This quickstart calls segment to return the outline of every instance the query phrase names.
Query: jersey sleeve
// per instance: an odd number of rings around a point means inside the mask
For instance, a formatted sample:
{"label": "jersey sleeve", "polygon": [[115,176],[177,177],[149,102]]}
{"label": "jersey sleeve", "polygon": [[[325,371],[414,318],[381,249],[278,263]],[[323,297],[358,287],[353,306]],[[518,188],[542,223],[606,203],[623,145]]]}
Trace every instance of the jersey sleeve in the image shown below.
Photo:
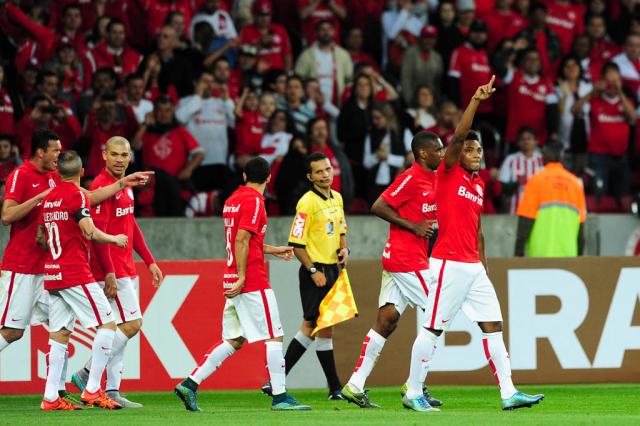
{"label": "jersey sleeve", "polygon": [[238,228],[248,231],[252,233],[257,233],[259,226],[260,212],[262,204],[259,196],[248,197],[246,203],[241,203],[243,204],[240,209]]}
{"label": "jersey sleeve", "polygon": [[396,209],[407,202],[416,195],[413,190],[414,186],[414,182],[415,177],[410,174],[398,176],[393,182],[381,195],[382,199],[389,204],[392,208]]}
{"label": "jersey sleeve", "polygon": [[186,150],[188,154],[199,151],[203,151],[203,149],[199,143],[187,129],[181,127],[181,134],[185,142]]}
{"label": "jersey sleeve", "polygon": [[307,245],[308,235],[312,220],[312,207],[310,197],[303,196],[299,201],[296,208],[296,214],[292,224],[288,242],[290,246],[304,247]]}
{"label": "jersey sleeve", "polygon": [[69,211],[73,216],[77,222],[85,218],[91,218],[90,209],[90,204],[88,198],[81,189],[76,192],[74,192],[70,198],[69,207]]}
{"label": "jersey sleeve", "polygon": [[539,205],[539,189],[537,184],[538,180],[534,177],[529,180],[525,187],[524,191],[523,196],[517,208],[516,214],[519,216],[531,219],[536,219]]}
{"label": "jersey sleeve", "polygon": [[[105,224],[109,222],[109,218],[111,217],[112,203],[113,197],[112,197],[91,208],[91,216],[95,223],[101,223]],[[93,188],[92,186],[91,190],[101,189],[101,186]]]}
{"label": "jersey sleeve", "polygon": [[23,171],[18,168],[11,172],[6,181],[5,192],[5,199],[13,200],[19,204],[25,201],[23,198],[24,190],[25,192],[26,184],[28,183]]}

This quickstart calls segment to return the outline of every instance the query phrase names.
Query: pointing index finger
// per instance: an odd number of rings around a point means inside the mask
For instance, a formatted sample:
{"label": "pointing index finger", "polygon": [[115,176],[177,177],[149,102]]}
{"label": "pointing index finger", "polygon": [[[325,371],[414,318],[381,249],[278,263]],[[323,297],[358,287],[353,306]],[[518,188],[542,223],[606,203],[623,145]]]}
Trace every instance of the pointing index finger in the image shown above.
{"label": "pointing index finger", "polygon": [[492,76],[489,83],[488,82],[488,86],[489,90],[491,90],[494,82],[495,80],[495,75],[492,75]]}

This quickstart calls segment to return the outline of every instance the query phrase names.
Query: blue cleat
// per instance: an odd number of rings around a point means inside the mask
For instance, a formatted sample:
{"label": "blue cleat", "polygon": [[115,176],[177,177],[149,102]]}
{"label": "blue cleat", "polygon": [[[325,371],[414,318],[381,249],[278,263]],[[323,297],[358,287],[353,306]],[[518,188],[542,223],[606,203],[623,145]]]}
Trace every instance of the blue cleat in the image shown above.
{"label": "blue cleat", "polygon": [[71,379],[71,381],[76,388],[80,391],[80,393],[84,392],[88,379],[88,374],[83,368],[77,372],[72,374]]}
{"label": "blue cleat", "polygon": [[282,394],[274,396],[273,399],[271,410],[276,411],[305,411],[312,410],[310,406],[299,404],[293,397],[287,393]]}
{"label": "blue cleat", "polygon": [[410,399],[405,395],[402,400],[403,406],[408,409],[419,412],[439,412],[440,409],[433,407],[427,402],[426,398],[422,395],[414,399]]}
{"label": "blue cleat", "polygon": [[514,395],[507,399],[502,399],[502,410],[512,410],[525,407],[530,408],[535,404],[539,404],[544,398],[544,394],[529,395],[519,391],[514,394]]}
{"label": "blue cleat", "polygon": [[180,383],[175,387],[174,392],[182,401],[185,407],[188,411],[195,411],[193,412],[203,411],[198,407],[197,400],[197,391],[192,390]]}

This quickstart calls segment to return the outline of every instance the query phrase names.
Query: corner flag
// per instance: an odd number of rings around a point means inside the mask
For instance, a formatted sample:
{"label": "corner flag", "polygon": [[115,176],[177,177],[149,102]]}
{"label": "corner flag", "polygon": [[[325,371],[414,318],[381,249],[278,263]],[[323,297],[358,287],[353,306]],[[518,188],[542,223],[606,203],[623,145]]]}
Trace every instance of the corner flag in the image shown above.
{"label": "corner flag", "polygon": [[337,324],[344,321],[351,319],[358,315],[358,311],[355,302],[346,269],[342,269],[334,285],[324,298],[319,307],[319,315],[316,328],[312,331],[312,337],[320,330]]}

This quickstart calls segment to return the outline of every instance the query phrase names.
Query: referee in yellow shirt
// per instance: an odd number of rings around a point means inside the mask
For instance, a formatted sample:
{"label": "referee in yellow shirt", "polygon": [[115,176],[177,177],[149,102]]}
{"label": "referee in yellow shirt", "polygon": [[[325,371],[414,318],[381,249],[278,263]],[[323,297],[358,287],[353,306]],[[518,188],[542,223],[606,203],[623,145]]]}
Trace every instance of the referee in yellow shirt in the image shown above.
{"label": "referee in yellow shirt", "polygon": [[[313,185],[312,189],[303,195],[298,202],[289,238],[289,245],[294,247],[294,253],[301,264],[299,272],[300,292],[303,311],[303,320],[301,328],[289,345],[285,356],[286,374],[290,371],[314,340],[311,334],[315,327],[319,312],[320,303],[333,286],[339,275],[339,266],[346,266],[349,251],[346,242],[346,225],[341,193],[331,190],[334,174],[330,161],[324,153],[313,153],[307,157],[305,164],[308,178]],[[332,327],[323,329],[316,334],[316,353],[327,380],[329,388],[329,400],[344,400],[340,390],[342,386],[337,374],[333,352]],[[269,388],[266,384],[262,391],[268,392]]]}

